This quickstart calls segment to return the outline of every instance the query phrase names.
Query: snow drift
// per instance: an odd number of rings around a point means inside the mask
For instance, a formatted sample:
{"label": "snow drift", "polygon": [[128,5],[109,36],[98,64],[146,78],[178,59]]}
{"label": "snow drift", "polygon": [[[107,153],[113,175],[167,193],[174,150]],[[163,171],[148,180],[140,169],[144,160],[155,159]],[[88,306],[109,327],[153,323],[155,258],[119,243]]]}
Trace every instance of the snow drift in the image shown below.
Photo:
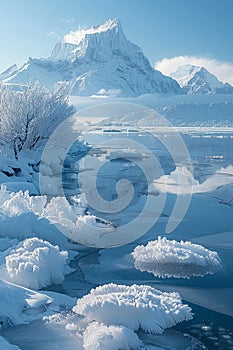
{"label": "snow drift", "polygon": [[99,241],[101,242],[103,235],[109,233],[114,232],[115,230],[114,226],[109,223],[99,219],[94,215],[76,214],[78,209],[75,205],[71,207],[65,197],[57,197],[52,199],[45,209],[43,215],[50,223],[54,224],[68,237],[74,241],[84,245],[94,246],[98,246]]}
{"label": "snow drift", "polygon": [[25,186],[33,186],[31,183],[34,172],[33,168],[39,163],[40,152],[25,150],[21,152],[18,156],[18,160],[16,160],[12,150],[7,148],[2,144],[0,151],[0,183],[16,183],[21,181],[25,183]]}
{"label": "snow drift", "polygon": [[10,216],[8,217],[18,216],[24,213],[34,212],[37,215],[41,215],[43,211],[46,204],[46,200],[47,200],[46,196],[30,196],[28,191],[23,192],[21,189],[19,192],[10,192],[6,190],[6,186],[2,185],[0,192],[0,216]]}
{"label": "snow drift", "polygon": [[86,317],[88,321],[95,321],[109,325],[118,325],[127,327],[133,330],[141,329],[147,332],[161,334],[165,329],[173,326],[179,322],[192,319],[191,308],[187,305],[183,304],[178,293],[164,293],[146,285],[134,285],[130,286],[122,285],[117,285],[112,283],[104,285],[91,290],[89,294],[83,297],[77,301],[77,305],[73,309],[73,311]]}
{"label": "snow drift", "polygon": [[10,253],[6,258],[6,270],[10,281],[22,286],[35,289],[40,289],[49,285],[62,283],[64,279],[64,276],[73,270],[67,265],[68,253],[65,251],[60,251],[58,246],[54,246],[48,242],[35,238],[31,238],[25,240],[17,245],[15,249],[12,249]]}
{"label": "snow drift", "polygon": [[134,259],[135,268],[141,271],[146,271],[154,274],[154,276],[165,278],[167,277],[184,278],[189,278],[193,276],[202,276],[206,274],[213,274],[221,268],[221,260],[216,252],[207,249],[200,245],[194,244],[190,242],[178,242],[174,240],[170,241],[165,237],[158,237],[158,239],[154,241],[150,241],[146,246],[141,245],[136,247],[133,252],[132,255]]}
{"label": "snow drift", "polygon": [[74,204],[71,206],[65,197],[54,197],[47,203],[47,196],[30,196],[28,191],[10,192],[6,190],[6,186],[1,186],[0,193],[0,237],[5,237],[16,238],[21,240],[27,238],[36,236],[59,246],[65,246],[67,243],[67,237],[80,244],[89,245],[97,245],[103,234],[115,232],[115,227],[109,223],[99,219],[95,215],[85,215],[86,203],[82,196],[73,197]]}

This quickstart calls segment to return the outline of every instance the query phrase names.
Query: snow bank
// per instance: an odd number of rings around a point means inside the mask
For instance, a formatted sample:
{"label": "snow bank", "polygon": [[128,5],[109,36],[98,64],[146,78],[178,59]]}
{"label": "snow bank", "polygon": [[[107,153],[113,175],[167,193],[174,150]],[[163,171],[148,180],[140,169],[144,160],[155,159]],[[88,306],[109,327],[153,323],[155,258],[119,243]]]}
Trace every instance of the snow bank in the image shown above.
{"label": "snow bank", "polygon": [[50,224],[55,224],[65,235],[74,241],[84,245],[93,246],[98,246],[98,242],[103,240],[102,235],[115,231],[115,229],[112,225],[108,223],[103,220],[100,222],[96,216],[92,215],[77,215],[77,208],[74,206],[71,207],[66,198],[62,197],[54,197],[46,207],[43,213],[43,217],[49,220]]}
{"label": "snow bank", "polygon": [[109,325],[116,325],[125,326],[133,330],[142,329],[147,332],[161,334],[165,329],[173,326],[179,322],[192,319],[191,308],[187,305],[183,304],[178,293],[164,293],[146,285],[134,285],[130,286],[122,285],[117,285],[112,283],[104,285],[91,290],[90,293],[77,301],[77,305],[73,309],[73,311],[86,317],[90,321],[95,321]]}
{"label": "snow bank", "polygon": [[11,193],[7,191],[6,186],[2,185],[0,191],[0,214],[3,218],[3,216],[7,216],[11,217],[20,215],[26,213],[32,212],[37,215],[41,215],[44,209],[47,200],[46,196],[30,196],[28,191],[23,192],[21,189],[19,192],[11,192]]}
{"label": "snow bank", "polygon": [[67,242],[67,238],[53,225],[49,221],[43,214],[47,204],[47,200],[46,196],[30,196],[28,191],[11,192],[7,191],[6,186],[2,185],[0,189],[0,237],[5,237],[16,238],[20,240],[31,237],[38,237],[46,240],[52,243],[64,246]]}
{"label": "snow bank", "polygon": [[18,346],[12,345],[8,342],[1,336],[0,337],[0,349],[3,350],[20,350],[20,348]]}
{"label": "snow bank", "polygon": [[31,238],[25,240],[17,245],[15,249],[12,249],[10,253],[6,258],[6,270],[10,281],[28,288],[40,289],[49,285],[62,283],[64,279],[64,276],[72,271],[67,265],[68,253],[65,251],[60,251],[58,246],[54,246],[48,242],[35,238]]}
{"label": "snow bank", "polygon": [[40,157],[40,152],[30,151],[24,151],[19,154],[18,160],[16,160],[13,151],[7,149],[5,153],[1,153],[0,149],[0,183],[7,182],[17,182],[17,180],[22,182],[27,183],[27,181],[31,182],[33,173],[34,173],[33,168],[39,161]]}
{"label": "snow bank", "polygon": [[146,246],[137,246],[132,253],[136,269],[153,273],[155,276],[164,278],[168,277],[183,278],[189,278],[192,276],[202,276],[206,274],[211,274],[217,271],[221,268],[221,260],[216,252],[207,249],[200,245],[194,244],[190,242],[178,242],[174,240],[170,241],[165,237],[158,237],[158,239],[154,241],[150,241]]}
{"label": "snow bank", "polygon": [[95,216],[85,214],[86,206],[85,199],[81,196],[74,197],[74,203],[71,207],[65,197],[55,197],[47,204],[47,196],[30,196],[28,191],[11,192],[7,191],[6,186],[2,185],[0,191],[0,237],[4,237],[8,236],[12,238],[23,239],[36,236],[52,243],[62,245],[66,244],[68,237],[79,243],[86,245],[93,245],[100,239],[102,234],[115,231],[114,227],[108,223],[100,220]]}
{"label": "snow bank", "polygon": [[88,325],[83,335],[83,346],[85,350],[122,350],[120,349],[128,350],[132,349],[135,350],[140,349],[141,342],[138,337],[131,329],[121,326],[116,326],[112,325],[108,326],[103,324],[99,324],[98,322],[93,322]]}

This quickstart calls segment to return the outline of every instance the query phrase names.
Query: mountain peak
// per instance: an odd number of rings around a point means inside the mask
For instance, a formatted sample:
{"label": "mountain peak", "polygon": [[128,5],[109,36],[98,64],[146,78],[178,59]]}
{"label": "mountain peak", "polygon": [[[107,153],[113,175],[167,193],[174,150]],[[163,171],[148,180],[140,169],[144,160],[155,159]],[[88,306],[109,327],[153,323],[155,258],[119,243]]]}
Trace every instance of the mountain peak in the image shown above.
{"label": "mountain peak", "polygon": [[178,81],[181,87],[183,87],[187,85],[191,78],[192,79],[195,75],[195,74],[199,72],[203,67],[199,66],[191,65],[192,64],[187,64],[179,67],[178,68],[175,72],[171,73],[171,77],[172,77]]}
{"label": "mountain peak", "polygon": [[90,27],[89,29],[80,29],[65,35],[63,41],[56,44],[50,56],[46,59],[31,59],[22,67],[14,77],[9,78],[10,83],[25,84],[25,81],[34,80],[38,80],[50,89],[56,83],[62,84],[68,87],[70,94],[86,96],[95,95],[106,95],[137,96],[142,94],[157,93],[183,93],[176,81],[171,78],[166,76],[152,68],[149,61],[138,46],[126,38],[119,20],[120,19],[111,19],[100,25]]}
{"label": "mountain peak", "polygon": [[94,55],[97,56],[107,57],[109,52],[113,50],[123,50],[127,51],[130,46],[134,45],[127,40],[122,29],[119,19],[115,18],[116,19],[109,19],[104,23],[100,25],[96,25],[91,27],[87,29],[79,29],[76,31],[72,31],[64,36],[63,41],[55,45],[50,58],[54,60],[62,60],[66,59],[75,61],[84,57],[88,54],[90,55],[94,51],[95,51]]}
{"label": "mountain peak", "polygon": [[82,40],[86,37],[86,35],[94,34],[98,34],[109,31],[110,30],[117,29],[121,28],[120,20],[116,18],[111,20],[111,19],[108,20],[104,23],[100,25],[91,26],[90,28],[86,29],[79,29],[76,31],[72,31],[64,36],[64,42],[68,44],[77,45],[79,45]]}
{"label": "mountain peak", "polygon": [[233,93],[233,87],[228,84],[225,84],[218,80],[218,79],[215,75],[211,73],[204,67],[187,64],[182,66],[181,66],[173,73],[171,73],[171,77],[179,83],[181,87],[185,89],[188,94],[196,94],[196,93],[200,94],[227,93]]}

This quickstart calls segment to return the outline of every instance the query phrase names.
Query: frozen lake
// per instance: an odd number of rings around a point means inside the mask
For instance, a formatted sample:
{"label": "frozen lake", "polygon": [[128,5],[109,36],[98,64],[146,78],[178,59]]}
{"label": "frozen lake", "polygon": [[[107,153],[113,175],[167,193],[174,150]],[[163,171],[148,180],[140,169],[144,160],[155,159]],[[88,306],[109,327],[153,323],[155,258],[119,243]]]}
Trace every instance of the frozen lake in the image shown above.
{"label": "frozen lake", "polygon": [[[143,273],[135,270],[129,254],[138,243],[145,243],[149,240],[154,239],[159,235],[165,235],[165,227],[175,199],[175,194],[168,194],[163,214],[158,222],[137,242],[123,247],[100,251],[94,263],[89,266],[88,259],[84,259],[79,263],[85,273],[86,279],[96,284],[112,282],[121,283],[147,283],[162,290],[177,290],[185,300],[191,303],[195,314],[194,319],[177,328],[197,337],[210,349],[233,349],[233,268],[232,261],[233,239],[233,204],[231,200],[233,196],[233,184],[224,186],[224,183],[216,183],[216,190],[193,194],[189,208],[182,222],[167,238],[179,240],[183,239],[202,244],[206,247],[217,251],[223,262],[223,269],[214,275],[202,277],[193,277],[187,280],[181,279],[159,279],[148,273]],[[231,129],[225,128],[196,128],[179,128],[182,138],[189,152],[193,166],[193,173],[196,180],[201,183],[212,177],[219,169],[230,167],[233,163],[233,134]],[[159,158],[165,174],[169,174],[174,168],[174,163],[160,142],[150,134],[126,133],[104,132],[93,133],[86,137],[90,143],[97,144],[110,137],[129,137],[138,142],[142,142]],[[108,168],[104,181],[113,185]],[[138,215],[128,208],[123,215]],[[117,172],[114,167],[122,161],[116,160],[112,166],[113,174]],[[150,133],[154,134],[157,130],[150,129]],[[231,183],[233,174],[228,173]],[[111,220],[111,215],[107,218]]]}
{"label": "frozen lake", "polygon": [[[233,163],[233,130],[208,128],[210,129],[189,128],[180,130],[183,141],[187,148],[190,155],[193,167],[193,177],[196,182],[189,207],[181,223],[167,236],[166,227],[178,194],[173,190],[167,193],[165,203],[157,221],[149,230],[134,242],[118,247],[108,249],[88,248],[80,248],[80,255],[70,264],[77,270],[67,277],[61,286],[53,286],[49,289],[60,291],[74,297],[79,297],[85,294],[93,287],[111,282],[128,285],[135,284],[147,284],[163,291],[177,291],[188,304],[192,307],[194,315],[193,320],[181,324],[159,336],[140,335],[147,344],[147,349],[168,349],[172,350],[193,349],[202,349],[202,343],[210,350],[216,350],[233,349],[233,268],[232,261],[233,239],[233,175],[231,167]],[[94,147],[90,150],[92,159],[103,161],[103,166],[97,174],[97,185],[101,195],[105,200],[110,201],[116,198],[116,182],[125,177],[133,184],[135,189],[131,204],[119,212],[104,213],[90,207],[89,211],[112,223],[117,227],[132,222],[142,209],[146,199],[147,184],[142,170],[133,164],[138,155],[134,155],[125,160],[123,155],[117,159],[105,158],[110,152],[120,151],[110,145],[106,148],[105,142],[114,138],[119,140],[125,138],[144,145],[148,151],[155,155],[160,164],[164,175],[168,176],[176,170],[176,164],[157,136],[160,131],[151,129],[149,133],[99,130],[86,134],[84,139]],[[161,279],[147,272],[141,272],[135,269],[133,260],[130,254],[138,244],[145,244],[149,241],[156,239],[159,235],[178,240],[188,240],[202,245],[217,252],[223,263],[222,269],[214,274],[201,277],[192,277],[188,279],[177,278]],[[57,349],[74,349],[75,340],[58,326],[54,328],[44,325],[40,320],[30,325],[7,329],[2,334],[13,343],[18,345],[24,350]],[[64,171],[63,178],[68,199],[70,193],[80,192],[80,188],[77,184],[78,167],[74,168],[67,167]],[[148,220],[155,215],[154,207],[145,213],[144,220]],[[178,166],[187,168],[187,162],[181,158]],[[145,224],[143,220],[137,229],[142,231]],[[87,178],[91,173],[91,169],[86,169]],[[168,129],[163,134],[169,135]],[[160,178],[160,173],[154,182]],[[172,188],[177,188],[174,182]]]}

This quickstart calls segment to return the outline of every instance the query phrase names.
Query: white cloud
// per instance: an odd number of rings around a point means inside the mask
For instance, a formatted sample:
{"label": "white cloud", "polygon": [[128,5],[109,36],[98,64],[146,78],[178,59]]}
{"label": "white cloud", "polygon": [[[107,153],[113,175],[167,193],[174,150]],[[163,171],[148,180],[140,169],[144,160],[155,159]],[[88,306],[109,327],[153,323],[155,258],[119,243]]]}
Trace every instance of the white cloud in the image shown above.
{"label": "white cloud", "polygon": [[182,65],[189,64],[205,67],[208,71],[215,75],[219,80],[223,82],[227,82],[233,85],[233,63],[220,61],[203,57],[200,57],[184,55],[185,56],[178,56],[171,58],[164,58],[163,60],[155,62],[155,68],[163,73],[163,74],[168,75],[177,70],[178,67]]}

